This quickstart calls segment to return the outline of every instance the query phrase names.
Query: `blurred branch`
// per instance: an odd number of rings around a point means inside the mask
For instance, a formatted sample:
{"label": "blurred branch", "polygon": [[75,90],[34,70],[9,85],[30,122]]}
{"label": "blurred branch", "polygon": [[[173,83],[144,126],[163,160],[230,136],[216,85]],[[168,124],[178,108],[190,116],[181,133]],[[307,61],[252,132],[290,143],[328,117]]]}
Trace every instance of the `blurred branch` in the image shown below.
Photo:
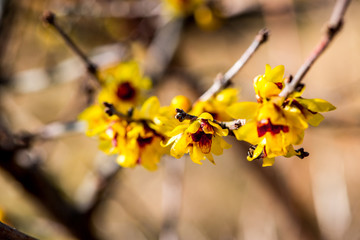
{"label": "blurred branch", "polygon": [[313,64],[325,50],[338,32],[339,32],[343,24],[343,18],[346,10],[351,0],[338,0],[334,8],[331,16],[327,26],[326,32],[317,45],[313,50],[308,58],[295,75],[291,82],[286,84],[279,96],[286,98],[288,95],[295,91],[297,87],[300,83],[308,71],[309,71]]}
{"label": "blurred branch", "polygon": [[9,226],[1,222],[0,223],[0,239],[9,240],[36,240],[36,239],[25,234],[16,229]]}
{"label": "blurred branch", "polygon": [[164,219],[163,221],[159,239],[162,240],[175,240],[179,239],[177,231],[182,205],[183,181],[184,177],[185,159],[178,159],[181,161],[178,161],[171,157],[164,157],[165,163],[165,174],[163,184],[162,198],[163,214]]}
{"label": "blurred branch", "polygon": [[56,20],[56,15],[50,11],[46,11],[43,15],[43,21],[49,24],[54,27],[54,28],[59,34],[63,39],[66,44],[72,49],[74,53],[80,57],[86,66],[89,73],[93,75],[95,79],[97,79],[100,83],[100,81],[97,74],[97,66],[92,62],[90,60],[83,52],[74,42],[69,36],[58,24]]}
{"label": "blurred branch", "polygon": [[[301,237],[298,239],[316,240],[320,240],[324,239],[320,232],[319,226],[316,219],[315,215],[310,212],[298,199],[294,193],[287,187],[287,181],[283,177],[280,171],[276,168],[266,168],[262,167],[260,161],[256,162],[249,162],[241,163],[240,169],[244,171],[248,171],[249,170],[256,175],[261,184],[266,184],[266,188],[269,189],[272,195],[288,215],[291,222],[298,228],[301,233]],[[248,150],[248,146],[242,142],[237,142],[237,146],[233,148],[235,148],[238,152],[242,154]]]}
{"label": "blurred branch", "polygon": [[80,239],[94,240],[99,239],[94,232],[91,221],[91,216],[81,212],[75,208],[73,204],[68,201],[59,188],[48,175],[43,172],[39,165],[40,160],[26,153],[29,146],[29,139],[12,135],[4,126],[0,125],[0,156],[2,156],[0,163],[0,167],[6,171],[23,186],[25,190],[41,203],[41,204],[54,218],[65,226],[72,234]]}
{"label": "blurred branch", "polygon": [[250,58],[260,46],[263,43],[267,41],[269,35],[269,31],[265,28],[259,31],[259,32],[252,43],[244,53],[227,72],[223,75],[219,74],[216,78],[213,85],[198,99],[201,101],[205,101],[209,99],[214,95],[231,84],[231,80],[247,62]]}
{"label": "blurred branch", "polygon": [[165,23],[164,25],[160,26],[155,35],[155,37],[148,49],[147,54],[144,65],[145,71],[145,75],[148,75],[153,81],[155,85],[163,75],[167,69],[170,62],[173,58],[179,43],[183,25],[184,20],[180,18],[177,18]]}

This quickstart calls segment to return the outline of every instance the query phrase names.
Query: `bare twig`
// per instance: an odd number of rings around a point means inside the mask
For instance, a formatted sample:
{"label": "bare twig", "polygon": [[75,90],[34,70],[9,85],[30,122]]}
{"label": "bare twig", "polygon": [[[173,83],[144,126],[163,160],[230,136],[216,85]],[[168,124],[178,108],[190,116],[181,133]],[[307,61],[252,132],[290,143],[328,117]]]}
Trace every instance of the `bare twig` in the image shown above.
{"label": "bare twig", "polygon": [[181,122],[183,122],[185,120],[192,120],[192,121],[197,119],[197,116],[191,115],[185,112],[184,110],[178,108],[177,107],[176,112],[175,118]]}
{"label": "bare twig", "polygon": [[[217,123],[219,125],[224,129],[227,129],[231,131],[237,129],[246,123],[246,120],[244,119],[236,119],[232,121],[225,122],[221,122],[214,119],[213,122]],[[198,117],[187,113],[183,110],[178,108],[176,109],[177,115],[176,113],[175,118],[179,120],[181,122],[185,120],[189,120],[193,121],[197,119]]]}
{"label": "bare twig", "polygon": [[56,19],[56,15],[50,11],[46,11],[43,15],[43,21],[53,26],[55,29],[63,39],[68,46],[73,50],[75,54],[79,56],[85,64],[89,73],[90,73],[99,81],[97,74],[97,66],[92,62],[89,59],[83,52],[74,42],[64,30],[57,24]]}
{"label": "bare twig", "polygon": [[325,50],[333,39],[336,34],[338,33],[341,28],[343,23],[343,18],[346,10],[351,0],[338,0],[333,10],[333,12],[328,23],[326,32],[303,65],[300,68],[290,83],[286,84],[279,96],[286,98],[290,94],[295,91],[296,88],[302,80],[313,64]]}
{"label": "bare twig", "polygon": [[1,222],[0,223],[0,239],[4,239],[23,240],[36,240],[36,239],[25,234],[16,229],[9,226]]}
{"label": "bare twig", "polygon": [[131,121],[131,117],[134,109],[132,108],[130,108],[127,114],[124,114],[118,111],[113,104],[107,102],[103,102],[103,104],[105,107],[105,113],[109,115],[110,116],[115,115],[122,119],[124,119],[130,121]]}
{"label": "bare twig", "polygon": [[218,75],[215,80],[213,84],[199,99],[201,101],[205,101],[207,100],[217,93],[231,84],[231,80],[239,71],[246,63],[259,47],[262,43],[266,42],[267,38],[268,40],[269,31],[265,28],[259,31],[259,32],[252,43],[245,52],[231,68],[223,75]]}

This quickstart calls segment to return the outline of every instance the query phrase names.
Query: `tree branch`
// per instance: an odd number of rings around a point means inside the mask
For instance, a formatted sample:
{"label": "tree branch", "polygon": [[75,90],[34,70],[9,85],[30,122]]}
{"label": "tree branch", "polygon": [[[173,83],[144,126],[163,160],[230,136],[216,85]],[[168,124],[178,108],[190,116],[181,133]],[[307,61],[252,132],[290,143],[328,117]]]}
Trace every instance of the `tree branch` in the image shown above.
{"label": "tree branch", "polygon": [[91,220],[91,216],[78,210],[64,195],[62,192],[49,176],[45,174],[38,164],[39,160],[30,157],[26,152],[29,146],[29,141],[25,138],[20,138],[13,135],[2,126],[0,124],[0,155],[2,158],[0,162],[0,167],[7,171],[10,175],[22,185],[25,190],[41,203],[41,206],[45,208],[54,218],[65,226],[75,236],[80,239],[84,239],[95,240],[100,239],[96,236]]}
{"label": "tree branch", "polygon": [[97,65],[90,61],[90,60],[83,52],[74,42],[64,30],[60,27],[56,21],[56,15],[50,11],[46,11],[43,15],[43,21],[49,24],[54,27],[54,28],[59,34],[63,39],[66,44],[72,49],[75,54],[79,56],[86,66],[89,73],[92,74],[97,81],[100,81],[97,75]]}
{"label": "tree branch", "polygon": [[254,40],[248,48],[244,53],[227,72],[223,75],[218,75],[215,80],[213,84],[199,99],[201,101],[205,101],[207,100],[217,93],[231,84],[231,80],[247,62],[250,58],[260,46],[263,43],[267,41],[269,35],[269,31],[265,28],[259,31]]}
{"label": "tree branch", "polygon": [[1,222],[0,223],[0,239],[18,240],[36,240],[36,239],[25,234],[16,229],[9,226]]}
{"label": "tree branch", "polygon": [[284,88],[279,95],[286,98],[290,94],[295,91],[297,87],[300,83],[306,74],[310,69],[314,63],[325,50],[333,39],[335,35],[339,32],[342,26],[343,22],[343,18],[346,10],[351,0],[338,0],[333,10],[332,14],[328,23],[326,32],[312,52],[308,58],[300,68],[290,83],[287,83]]}

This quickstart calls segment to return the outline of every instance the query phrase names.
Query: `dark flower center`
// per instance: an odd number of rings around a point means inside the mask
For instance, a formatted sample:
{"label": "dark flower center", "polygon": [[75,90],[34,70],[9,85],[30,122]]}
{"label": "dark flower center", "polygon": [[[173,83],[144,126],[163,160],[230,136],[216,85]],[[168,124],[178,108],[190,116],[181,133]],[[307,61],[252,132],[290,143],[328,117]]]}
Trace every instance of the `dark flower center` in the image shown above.
{"label": "dark flower center", "polygon": [[145,145],[151,144],[151,143],[153,139],[153,137],[143,138],[139,137],[137,139],[137,144],[138,142],[139,147],[142,147],[140,148],[147,146]]}
{"label": "dark flower center", "polygon": [[193,141],[199,143],[199,146],[201,150],[204,154],[210,153],[212,141],[212,134],[207,134],[200,128],[196,133],[192,134],[191,135]]}
{"label": "dark flower center", "polygon": [[134,88],[131,84],[130,82],[124,82],[120,84],[117,89],[116,94],[117,95],[119,99],[124,100],[129,100],[133,99],[136,93],[135,89]]}
{"label": "dark flower center", "polygon": [[289,132],[289,127],[284,125],[275,125],[271,123],[270,119],[266,119],[268,120],[263,120],[258,123],[257,126],[258,137],[262,137],[263,136],[268,132],[270,132],[273,136],[281,132],[279,131],[283,131],[284,133]]}

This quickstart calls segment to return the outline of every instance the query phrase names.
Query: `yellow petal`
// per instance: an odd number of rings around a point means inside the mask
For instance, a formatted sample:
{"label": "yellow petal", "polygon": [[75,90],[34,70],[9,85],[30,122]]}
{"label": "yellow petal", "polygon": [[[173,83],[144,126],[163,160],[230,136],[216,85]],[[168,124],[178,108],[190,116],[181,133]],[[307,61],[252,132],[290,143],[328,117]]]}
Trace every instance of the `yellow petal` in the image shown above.
{"label": "yellow petal", "polygon": [[271,66],[268,64],[266,64],[265,75],[270,75],[271,71]]}
{"label": "yellow petal", "polygon": [[205,155],[208,160],[215,165],[215,162],[213,157],[211,153]]}
{"label": "yellow petal", "polygon": [[317,126],[324,120],[324,116],[319,113],[315,113],[317,114],[311,114],[308,118],[307,120],[309,124],[313,126]]}
{"label": "yellow petal", "polygon": [[178,126],[169,133],[168,136],[173,137],[171,136],[175,136],[181,133],[184,133],[185,131],[188,127],[188,125],[187,124],[183,124]]}
{"label": "yellow petal", "polygon": [[205,156],[202,152],[198,145],[196,144],[198,143],[194,143],[192,150],[190,153],[190,158],[191,158],[193,162],[200,164],[202,164],[201,161],[202,160],[203,160]]}
{"label": "yellow petal", "polygon": [[202,113],[199,117],[199,118],[204,119],[210,120],[213,121],[213,118],[211,114],[206,112]]}
{"label": "yellow petal", "polygon": [[189,144],[188,140],[188,136],[185,134],[183,134],[179,136],[174,143],[171,149],[170,154],[176,158],[180,158],[182,156],[186,153],[188,144]]}
{"label": "yellow petal", "polygon": [[151,119],[159,112],[160,107],[160,103],[157,97],[156,96],[152,96],[145,101],[141,108],[140,113],[140,114],[142,118]]}
{"label": "yellow petal", "polygon": [[313,112],[324,112],[331,111],[336,109],[337,108],[330,103],[325,100],[321,99],[309,99],[297,98],[296,100],[301,104],[305,106],[306,106],[306,108]]}
{"label": "yellow petal", "polygon": [[191,125],[187,128],[187,132],[191,133],[195,133],[199,130],[200,126],[200,125],[199,121],[194,121],[194,122],[190,124]]}
{"label": "yellow petal", "polygon": [[266,167],[271,166],[274,164],[275,160],[275,158],[269,158],[265,157],[267,158],[263,158],[263,162],[262,167]]}
{"label": "yellow petal", "polygon": [[235,135],[238,140],[246,141],[253,145],[255,145],[259,143],[260,139],[258,136],[257,129],[257,125],[255,121],[254,121],[246,123],[243,127],[242,125],[238,130],[235,130],[233,131]]}
{"label": "yellow petal", "polygon": [[281,82],[283,81],[284,71],[284,66],[282,65],[280,65],[274,68],[267,74],[266,75],[267,80],[273,82]]}
{"label": "yellow petal", "polygon": [[227,114],[229,114],[232,118],[237,119],[243,119],[250,120],[255,118],[259,104],[255,102],[240,102],[238,103],[232,104],[231,106],[226,109]]}
{"label": "yellow petal", "polygon": [[221,155],[223,153],[223,149],[221,145],[221,142],[222,138],[218,136],[214,136],[212,140],[211,151],[213,153],[216,155]]}

